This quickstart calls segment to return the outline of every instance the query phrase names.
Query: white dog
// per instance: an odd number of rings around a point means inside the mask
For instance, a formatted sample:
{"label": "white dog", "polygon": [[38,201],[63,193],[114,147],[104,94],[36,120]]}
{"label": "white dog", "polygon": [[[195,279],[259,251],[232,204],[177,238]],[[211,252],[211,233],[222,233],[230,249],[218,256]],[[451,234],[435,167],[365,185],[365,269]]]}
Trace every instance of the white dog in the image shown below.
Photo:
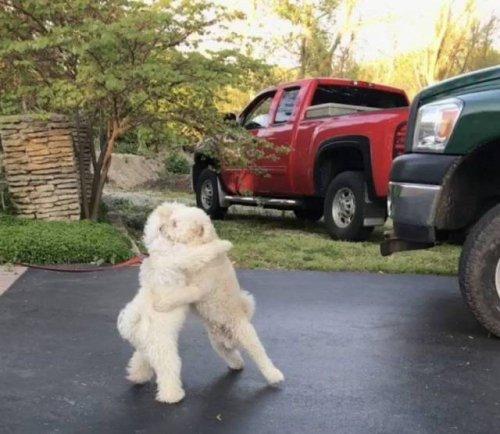
{"label": "white dog", "polygon": [[[189,303],[196,301],[203,295],[199,287],[186,285],[186,272],[194,273],[231,248],[231,243],[214,239],[211,233],[213,229],[209,221],[201,221],[191,224],[188,231],[179,238],[196,240],[190,243],[174,244],[167,238],[166,230],[172,231],[170,217],[173,211],[183,205],[165,204],[156,209],[149,217],[145,229],[144,241],[151,256],[142,263],[139,277],[140,289],[134,298],[120,313],[118,320],[118,329],[122,337],[127,340],[135,347],[135,351],[128,365],[128,379],[135,383],[146,383],[156,373],[158,386],[157,401],[172,403],[179,401],[185,396],[180,377],[181,361],[178,352],[178,335],[185,319]],[[162,307],[162,312],[154,308],[155,304]]]}
{"label": "white dog", "polygon": [[[195,309],[202,319],[207,330],[213,348],[225,361],[231,369],[239,370],[243,368],[244,363],[238,348],[243,348],[251,356],[266,379],[271,384],[276,384],[284,380],[283,374],[276,368],[263,347],[253,326],[250,321],[254,312],[255,306],[253,298],[249,293],[240,288],[234,268],[227,255],[223,254],[206,266],[201,268],[195,273],[191,269],[187,271],[189,287],[198,288],[198,294],[202,294],[198,301],[193,296]],[[208,216],[200,208],[184,207],[175,207],[170,216],[165,232],[167,236],[175,246],[182,244],[189,246],[213,242],[218,239],[216,232]],[[155,304],[155,308],[161,311],[167,311],[178,304],[175,293],[165,293],[165,297]],[[202,234],[197,231],[199,227],[205,228]]]}

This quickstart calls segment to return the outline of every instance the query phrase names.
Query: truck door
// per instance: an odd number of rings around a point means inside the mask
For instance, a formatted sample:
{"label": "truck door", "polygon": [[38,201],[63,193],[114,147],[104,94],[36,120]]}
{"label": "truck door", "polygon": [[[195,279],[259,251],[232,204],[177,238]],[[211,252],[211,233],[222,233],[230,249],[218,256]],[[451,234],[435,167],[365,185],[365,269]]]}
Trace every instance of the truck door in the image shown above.
{"label": "truck door", "polygon": [[[246,107],[241,116],[241,125],[255,136],[260,137],[263,130],[269,126],[275,107],[273,101],[278,91],[274,90],[259,95]],[[239,168],[224,167],[222,173],[222,179],[227,190],[232,194],[244,195],[249,193],[255,195],[257,182],[255,172],[252,168],[243,169]]]}
{"label": "truck door", "polygon": [[289,175],[289,169],[290,153],[292,150],[292,142],[295,129],[295,122],[294,121],[300,89],[300,87],[296,86],[283,89],[279,91],[277,97],[278,103],[274,117],[266,128],[262,128],[256,136],[266,140],[274,145],[274,149],[267,154],[270,154],[257,162],[258,168],[262,170],[255,175],[255,192],[257,195],[278,196],[285,196],[292,193],[292,188]]}

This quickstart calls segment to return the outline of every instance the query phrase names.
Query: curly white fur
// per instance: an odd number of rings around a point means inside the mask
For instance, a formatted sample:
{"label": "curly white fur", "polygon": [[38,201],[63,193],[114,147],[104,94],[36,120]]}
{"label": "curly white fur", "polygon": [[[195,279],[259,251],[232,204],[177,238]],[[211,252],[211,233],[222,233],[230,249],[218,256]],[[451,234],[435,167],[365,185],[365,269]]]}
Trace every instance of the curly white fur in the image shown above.
{"label": "curly white fur", "polygon": [[[145,229],[144,241],[151,256],[142,263],[139,277],[140,289],[132,301],[120,312],[117,325],[121,336],[132,344],[136,350],[128,365],[128,379],[135,383],[146,383],[156,372],[158,387],[157,400],[174,404],[185,396],[180,377],[181,361],[178,352],[178,334],[184,322],[189,304],[200,299],[204,294],[198,286],[187,285],[186,272],[194,273],[231,248],[231,243],[216,239],[209,219],[191,222],[179,232],[175,221],[171,219],[172,213],[184,206],[176,204],[164,204],[156,209],[148,219]],[[176,239],[186,242],[173,244],[167,235],[173,228],[178,232]]]}
{"label": "curly white fur", "polygon": [[[194,302],[194,306],[205,326],[214,349],[228,365],[232,369],[238,370],[243,368],[244,363],[238,348],[243,348],[255,362],[267,381],[271,384],[276,384],[284,380],[284,376],[274,365],[268,356],[253,326],[250,321],[256,308],[252,295],[240,288],[234,268],[226,253],[222,255],[197,271],[187,270],[188,283],[199,288],[203,296],[199,300]],[[168,238],[177,243],[184,243],[189,245],[217,240],[217,234],[208,217],[200,209],[189,207],[180,207],[173,211],[170,218],[172,223],[166,229]],[[204,230],[201,235],[196,233],[193,228],[203,226]]]}

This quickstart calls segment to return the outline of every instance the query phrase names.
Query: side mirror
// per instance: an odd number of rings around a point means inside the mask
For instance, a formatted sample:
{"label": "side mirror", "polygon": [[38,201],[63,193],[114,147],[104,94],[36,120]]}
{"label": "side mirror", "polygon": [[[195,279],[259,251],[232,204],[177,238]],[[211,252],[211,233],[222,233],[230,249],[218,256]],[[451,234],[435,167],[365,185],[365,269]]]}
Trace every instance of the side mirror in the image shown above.
{"label": "side mirror", "polygon": [[237,122],[238,118],[237,118],[236,114],[232,113],[226,113],[225,115],[224,113],[223,119],[224,121],[229,123],[232,122]]}

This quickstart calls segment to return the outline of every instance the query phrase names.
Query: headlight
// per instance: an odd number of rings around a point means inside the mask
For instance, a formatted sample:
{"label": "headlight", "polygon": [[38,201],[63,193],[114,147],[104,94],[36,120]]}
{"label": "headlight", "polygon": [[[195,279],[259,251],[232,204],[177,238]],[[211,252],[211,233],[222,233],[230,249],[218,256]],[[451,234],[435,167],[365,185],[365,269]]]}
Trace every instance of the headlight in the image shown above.
{"label": "headlight", "polygon": [[443,152],[454,129],[463,107],[463,101],[456,99],[449,99],[434,103],[428,104],[421,107],[418,112],[413,141],[413,151]]}

